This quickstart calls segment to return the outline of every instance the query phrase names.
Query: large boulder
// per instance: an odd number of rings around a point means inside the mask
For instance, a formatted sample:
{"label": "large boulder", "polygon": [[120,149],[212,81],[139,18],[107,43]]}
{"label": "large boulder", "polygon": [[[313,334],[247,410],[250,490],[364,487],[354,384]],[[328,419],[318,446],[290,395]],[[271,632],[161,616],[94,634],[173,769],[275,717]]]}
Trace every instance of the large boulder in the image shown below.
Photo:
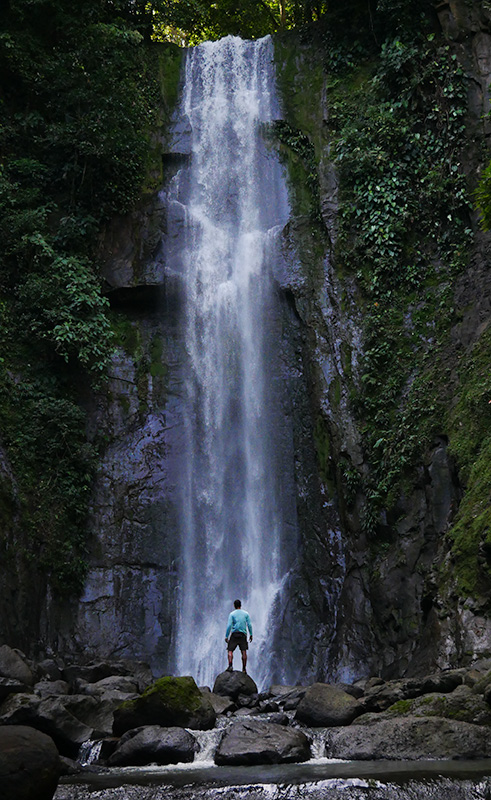
{"label": "large boulder", "polygon": [[51,800],[55,792],[61,770],[61,766],[57,748],[50,737],[30,727],[18,726],[2,726],[0,730],[0,783],[2,800]]}
{"label": "large boulder", "polygon": [[480,694],[474,694],[470,687],[462,684],[449,694],[441,693],[429,694],[410,700],[403,700],[388,708],[387,715],[402,714],[408,714],[414,716],[423,716],[427,717],[434,716],[481,725],[491,725],[491,709]]}
{"label": "large boulder", "polygon": [[215,755],[215,764],[220,765],[248,765],[302,762],[310,759],[310,749],[309,740],[301,731],[249,717],[238,719],[227,729],[220,743]]}
{"label": "large boulder", "polygon": [[149,725],[159,725],[163,727],[184,727],[196,729],[208,729],[214,726],[216,719],[216,714],[209,700],[204,697],[191,676],[182,677],[164,677],[159,679],[140,696],[132,700],[126,701],[114,711],[114,719],[113,730],[115,735],[121,735],[131,729]]}
{"label": "large boulder", "polygon": [[217,675],[213,689],[213,693],[226,697],[230,697],[236,701],[240,695],[248,696],[257,695],[258,691],[257,685],[249,675],[240,671],[227,671]]}
{"label": "large boulder", "polygon": [[203,692],[204,696],[208,699],[215,711],[217,715],[222,714],[235,710],[236,706],[233,700],[229,697],[225,696],[221,696],[212,692]]}
{"label": "large boulder", "polygon": [[16,679],[0,677],[0,703],[5,699],[11,694],[18,693],[26,693],[30,691],[30,689],[27,685]]}
{"label": "large boulder", "polygon": [[353,724],[346,728],[332,729],[329,733],[326,745],[326,755],[331,758],[338,758],[352,760],[375,760],[379,759],[396,760],[453,759],[470,759],[489,758],[491,754],[491,729],[482,726],[440,718],[407,717],[378,720],[374,714],[369,724]]}
{"label": "large boulder", "polygon": [[0,676],[16,680],[29,686],[34,685],[34,677],[30,668],[18,651],[14,650],[7,645],[2,645],[0,648]]}
{"label": "large boulder", "polygon": [[65,681],[61,680],[52,681],[42,680],[34,685],[34,691],[38,696],[43,697],[67,695],[69,691],[69,686]]}
{"label": "large boulder", "polygon": [[341,689],[328,684],[316,683],[307,689],[305,695],[298,705],[294,718],[312,727],[323,727],[349,725],[364,710],[364,706],[353,697]]}
{"label": "large boulder", "polygon": [[122,736],[115,750],[108,760],[108,766],[140,766],[152,763],[162,765],[193,761],[198,745],[194,736],[183,728],[179,727],[163,727],[154,725],[141,727],[127,732]]}
{"label": "large boulder", "polygon": [[0,725],[27,725],[37,729],[52,737],[61,754],[70,757],[76,757],[81,744],[93,736],[93,729],[83,723],[65,708],[63,702],[64,698],[56,697],[50,697],[43,700],[31,694],[13,694],[0,706]]}
{"label": "large boulder", "polygon": [[149,666],[145,662],[127,661],[120,661],[116,662],[108,661],[103,661],[87,665],[71,665],[64,668],[63,672],[63,676],[68,682],[73,683],[80,681],[93,684],[115,676],[129,676],[132,681],[138,685],[138,691],[142,691],[150,685],[153,679]]}
{"label": "large boulder", "polygon": [[96,696],[82,694],[70,695],[62,700],[66,709],[78,719],[93,730],[93,735],[97,738],[110,736],[113,730],[114,712],[124,702],[134,699],[139,696],[134,693],[129,694],[121,691],[114,690],[102,692]]}

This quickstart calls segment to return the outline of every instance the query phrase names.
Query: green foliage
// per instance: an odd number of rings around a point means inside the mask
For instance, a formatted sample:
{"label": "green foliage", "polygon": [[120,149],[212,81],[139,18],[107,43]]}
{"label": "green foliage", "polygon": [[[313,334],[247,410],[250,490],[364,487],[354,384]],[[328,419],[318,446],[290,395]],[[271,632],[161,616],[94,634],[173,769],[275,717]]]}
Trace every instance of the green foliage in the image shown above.
{"label": "green foliage", "polygon": [[53,0],[17,0],[1,8],[0,70],[4,79],[1,98],[0,157],[0,306],[2,314],[0,331],[2,380],[0,403],[2,443],[13,466],[20,499],[18,525],[28,535],[25,556],[32,569],[48,575],[52,587],[59,592],[79,591],[84,572],[86,516],[96,450],[85,441],[85,414],[80,403],[90,386],[103,381],[114,344],[106,299],[103,295],[96,249],[102,224],[116,213],[124,213],[135,206],[143,188],[152,189],[148,173],[161,175],[160,155],[151,147],[150,134],[169,113],[176,98],[180,55],[176,48],[142,44],[150,35],[152,17],[144,3]]}
{"label": "green foliage", "polygon": [[491,582],[491,379],[489,367],[491,359],[491,330],[487,329],[474,346],[470,357],[460,371],[460,390],[457,401],[449,414],[450,448],[460,467],[460,478],[466,490],[461,502],[453,525],[449,533],[452,557],[451,562],[447,567],[461,592],[475,596],[488,595]]}
{"label": "green foliage", "polygon": [[442,429],[445,391],[437,372],[445,373],[436,356],[443,344],[454,311],[451,302],[453,282],[463,262],[469,237],[469,204],[461,160],[465,139],[465,90],[462,71],[448,45],[438,46],[432,38],[404,43],[399,38],[383,44],[378,60],[357,85],[351,75],[332,83],[330,121],[341,186],[337,261],[344,271],[355,274],[363,296],[364,322],[360,383],[353,387],[352,401],[360,422],[371,470],[363,526],[369,536],[376,535],[380,510],[393,506],[402,485],[434,435]]}
{"label": "green foliage", "polygon": [[489,231],[491,228],[491,161],[484,170],[481,177],[475,193],[476,202],[482,216],[482,226],[485,231]]}

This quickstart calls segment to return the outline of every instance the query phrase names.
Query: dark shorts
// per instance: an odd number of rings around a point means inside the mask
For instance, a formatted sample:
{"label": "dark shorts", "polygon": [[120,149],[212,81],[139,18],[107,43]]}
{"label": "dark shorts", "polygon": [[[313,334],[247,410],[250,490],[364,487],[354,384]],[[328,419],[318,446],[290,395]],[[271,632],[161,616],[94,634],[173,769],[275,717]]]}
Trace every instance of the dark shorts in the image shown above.
{"label": "dark shorts", "polygon": [[228,651],[234,651],[237,646],[243,651],[248,649],[248,645],[247,638],[246,634],[239,632],[233,632],[229,638],[227,646]]}

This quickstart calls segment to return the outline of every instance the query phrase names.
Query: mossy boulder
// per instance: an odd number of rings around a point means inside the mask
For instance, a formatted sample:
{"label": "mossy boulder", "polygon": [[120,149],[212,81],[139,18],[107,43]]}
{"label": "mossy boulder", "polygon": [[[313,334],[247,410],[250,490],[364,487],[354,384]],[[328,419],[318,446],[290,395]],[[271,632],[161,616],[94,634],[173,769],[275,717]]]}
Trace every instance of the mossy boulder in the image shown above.
{"label": "mossy boulder", "polygon": [[353,697],[337,687],[327,684],[317,683],[309,687],[297,708],[295,719],[313,727],[348,725],[363,712],[364,706]]}
{"label": "mossy boulder", "polygon": [[141,695],[135,699],[126,701],[115,710],[113,729],[115,735],[122,735],[127,731],[141,726],[156,725],[163,727],[184,727],[194,729],[209,729],[214,726],[216,719],[216,714],[209,700],[204,697],[191,676],[182,677],[161,677]]}

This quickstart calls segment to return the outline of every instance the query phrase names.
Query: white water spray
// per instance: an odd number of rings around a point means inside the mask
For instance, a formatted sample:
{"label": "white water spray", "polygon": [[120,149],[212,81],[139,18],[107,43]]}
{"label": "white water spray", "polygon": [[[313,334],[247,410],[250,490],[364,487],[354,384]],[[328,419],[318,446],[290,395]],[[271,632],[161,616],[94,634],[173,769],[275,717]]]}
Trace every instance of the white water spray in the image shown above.
{"label": "white water spray", "polygon": [[[271,639],[278,613],[279,589],[293,561],[296,544],[295,511],[286,500],[281,450],[281,390],[274,339],[278,334],[278,304],[271,277],[271,263],[279,244],[279,235],[289,215],[285,180],[276,154],[266,147],[260,125],[278,117],[271,39],[267,38],[252,43],[229,37],[218,42],[206,43],[188,51],[180,117],[188,120],[191,133],[191,164],[172,182],[171,199],[185,209],[185,242],[181,257],[184,286],[184,336],[188,362],[185,367],[185,432],[181,466],[181,542],[178,614],[175,636],[177,674],[192,674],[199,683],[212,684],[216,675],[226,667],[225,624],[235,598],[240,597],[254,624],[254,641],[249,652],[251,673],[260,685],[268,680],[271,672]],[[239,669],[240,657],[235,653],[235,667]]]}

